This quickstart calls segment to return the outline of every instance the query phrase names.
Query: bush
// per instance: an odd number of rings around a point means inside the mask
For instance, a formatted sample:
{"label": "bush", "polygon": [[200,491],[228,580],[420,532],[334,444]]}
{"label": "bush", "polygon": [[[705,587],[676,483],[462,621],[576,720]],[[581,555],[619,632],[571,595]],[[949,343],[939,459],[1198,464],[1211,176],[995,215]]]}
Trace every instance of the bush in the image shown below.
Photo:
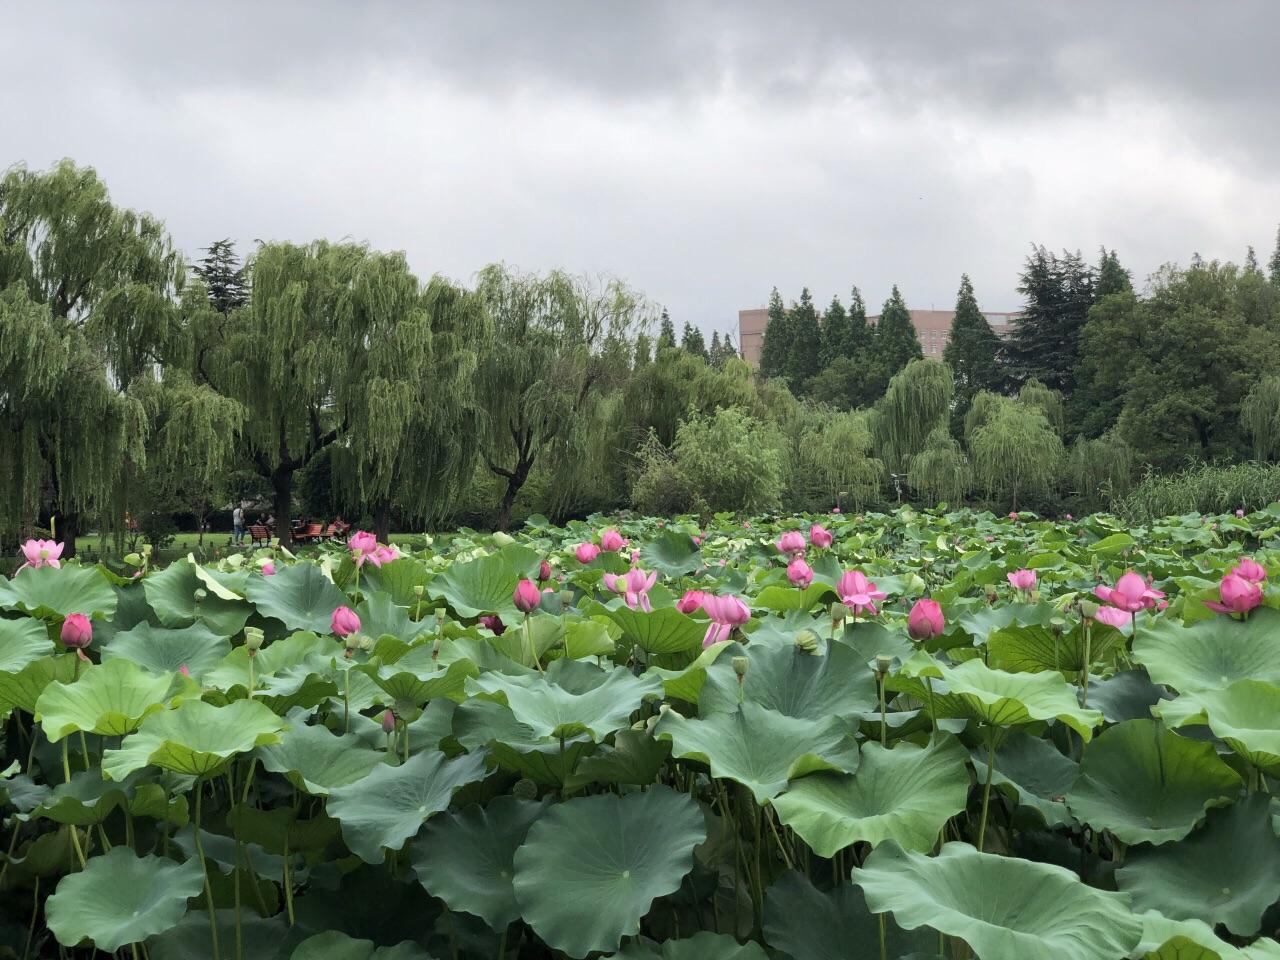
{"label": "bush", "polygon": [[737,409],[722,409],[708,417],[693,417],[679,426],[673,450],[676,464],[691,488],[695,509],[705,512],[727,511],[760,512],[779,509],[785,480],[780,440],[775,430]]}
{"label": "bush", "polygon": [[665,516],[688,512],[692,507],[694,498],[691,485],[668,449],[662,445],[655,432],[651,430],[648,438],[637,453],[639,468],[631,487],[631,501],[635,510],[647,514]]}

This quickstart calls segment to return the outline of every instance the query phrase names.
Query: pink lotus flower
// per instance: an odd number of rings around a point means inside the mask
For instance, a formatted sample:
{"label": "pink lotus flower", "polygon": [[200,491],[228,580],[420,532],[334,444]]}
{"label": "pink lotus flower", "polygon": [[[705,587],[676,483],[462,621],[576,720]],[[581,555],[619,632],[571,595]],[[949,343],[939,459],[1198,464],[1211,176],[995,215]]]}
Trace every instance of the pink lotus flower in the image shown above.
{"label": "pink lotus flower", "polygon": [[841,508],[838,506],[834,506],[831,511],[834,514],[841,514]]}
{"label": "pink lotus flower", "polygon": [[1229,573],[1219,582],[1220,602],[1205,601],[1206,606],[1218,612],[1232,614],[1245,614],[1262,604],[1263,595],[1261,585],[1233,573]]}
{"label": "pink lotus flower", "polygon": [[782,535],[776,545],[778,550],[782,553],[793,556],[803,553],[806,548],[806,543],[803,534],[799,531],[788,531]]}
{"label": "pink lotus flower", "polygon": [[691,538],[696,547],[697,546],[700,547],[703,539],[701,535],[695,534]]}
{"label": "pink lotus flower", "polygon": [[381,567],[382,564],[391,562],[399,559],[400,555],[396,548],[390,545],[379,545],[369,559],[376,567]]}
{"label": "pink lotus flower", "polygon": [[600,552],[600,548],[593,543],[585,542],[578,545],[575,550],[576,559],[583,564],[588,564],[597,558]]}
{"label": "pink lotus flower", "polygon": [[990,535],[986,535],[983,540],[988,543],[994,542],[994,536]]}
{"label": "pink lotus flower", "polygon": [[538,577],[539,575],[539,580],[544,582],[550,580],[552,576],[552,570],[550,565],[545,559],[540,563]]}
{"label": "pink lotus flower", "polygon": [[621,577],[606,573],[604,577],[606,588],[623,596],[625,604],[631,609],[639,608],[647,612],[652,612],[648,592],[656,582],[656,571],[647,574],[639,568],[633,568]]}
{"label": "pink lotus flower", "polygon": [[600,534],[600,546],[602,550],[614,552],[620,551],[628,545],[629,541],[625,538],[614,528],[607,528]]}
{"label": "pink lotus flower", "polygon": [[812,583],[815,573],[802,557],[796,556],[787,566],[787,577],[793,585],[802,589],[806,588]]}
{"label": "pink lotus flower", "polygon": [[181,664],[178,671],[183,677],[190,678],[191,674],[186,664]]}
{"label": "pink lotus flower", "polygon": [[358,632],[362,626],[356,612],[344,605],[335,609],[331,618],[331,630],[334,635],[344,638]]}
{"label": "pink lotus flower", "polygon": [[703,602],[703,608],[712,622],[708,627],[703,642],[704,649],[718,642],[729,639],[733,629],[746,623],[750,617],[750,610],[742,600],[734,596],[725,596],[707,595]]}
{"label": "pink lotus flower", "polygon": [[1243,519],[1245,515],[1245,511],[1242,509],[1237,509],[1235,512],[1235,516],[1240,519]]}
{"label": "pink lotus flower", "polygon": [[395,713],[390,709],[386,709],[382,715],[381,720],[381,727],[384,733],[389,734],[395,731],[396,722]]}
{"label": "pink lotus flower", "polygon": [[751,527],[750,521],[744,521],[741,527],[745,530],[749,530]]}
{"label": "pink lotus flower", "polygon": [[1099,606],[1094,616],[1097,621],[1120,629],[1131,623],[1131,615],[1115,607],[1109,606]]}
{"label": "pink lotus flower", "polygon": [[809,535],[810,543],[816,548],[827,548],[831,546],[833,541],[833,537],[830,531],[818,524],[812,524],[810,530]]}
{"label": "pink lotus flower", "polygon": [[66,616],[61,627],[61,639],[66,648],[80,650],[89,646],[92,640],[92,625],[88,618],[78,613],[71,613]]}
{"label": "pink lotus flower", "polygon": [[1066,514],[1065,515],[1065,520],[1070,521],[1074,520],[1074,518],[1072,514],[1068,513]]}
{"label": "pink lotus flower", "polygon": [[[361,567],[368,560],[373,560],[379,546],[373,533],[366,531],[357,531],[349,537],[347,545],[353,560],[357,567]],[[377,560],[374,564],[380,566],[381,561]]]}
{"label": "pink lotus flower", "polygon": [[491,614],[478,616],[478,622],[483,626],[488,629],[496,636],[500,636],[506,631],[506,626],[498,615]]}
{"label": "pink lotus flower", "polygon": [[676,604],[676,609],[683,614],[690,614],[702,607],[707,594],[700,590],[692,589],[685,592],[681,598]]}
{"label": "pink lotus flower", "polygon": [[1010,512],[1008,516],[1008,520],[1016,522],[1019,518],[1019,514],[1016,512]]}
{"label": "pink lotus flower", "polygon": [[869,581],[861,571],[852,570],[844,572],[836,588],[841,600],[855,615],[868,610],[873,616],[878,614],[876,602],[885,599],[887,595],[877,589],[875,584]]}
{"label": "pink lotus flower", "polygon": [[1259,584],[1267,579],[1267,571],[1262,566],[1252,559],[1247,557],[1241,559],[1230,572],[1248,581]]}
{"label": "pink lotus flower", "polygon": [[1020,569],[1007,574],[1007,580],[1013,588],[1022,591],[1030,591],[1035,589],[1037,584],[1037,576],[1035,572],[1029,569]]}
{"label": "pink lotus flower", "polygon": [[28,539],[21,547],[21,553],[25,561],[19,570],[29,567],[34,568],[45,566],[60,568],[60,558],[64,549],[64,543],[51,540]]}
{"label": "pink lotus flower", "polygon": [[945,621],[941,606],[937,601],[925,597],[916,601],[911,610],[908,617],[908,632],[913,639],[924,640],[940,635],[945,627]]}
{"label": "pink lotus flower", "polygon": [[640,559],[640,551],[636,549],[633,549],[630,555],[630,560],[632,564],[638,563]]}
{"label": "pink lotus flower", "polygon": [[1118,579],[1114,587],[1103,585],[1095,586],[1094,593],[1098,598],[1127,613],[1133,613],[1156,606],[1157,601],[1162,600],[1166,594],[1151,589],[1147,581],[1135,572],[1128,571]]}
{"label": "pink lotus flower", "polygon": [[274,576],[276,572],[275,564],[271,561],[266,561],[261,568],[261,574],[264,576]]}
{"label": "pink lotus flower", "polygon": [[513,601],[515,608],[526,615],[538,608],[541,598],[541,592],[533,581],[521,578],[513,594]]}

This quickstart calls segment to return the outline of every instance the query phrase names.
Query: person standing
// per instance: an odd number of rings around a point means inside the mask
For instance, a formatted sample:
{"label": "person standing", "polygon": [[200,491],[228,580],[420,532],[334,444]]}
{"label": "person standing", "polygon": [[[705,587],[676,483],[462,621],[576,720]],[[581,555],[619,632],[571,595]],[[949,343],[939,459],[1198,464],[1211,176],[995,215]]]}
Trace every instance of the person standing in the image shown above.
{"label": "person standing", "polygon": [[233,524],[233,545],[240,545],[243,543],[245,534],[244,517],[244,512],[241,505],[237,504],[233,510],[232,516]]}

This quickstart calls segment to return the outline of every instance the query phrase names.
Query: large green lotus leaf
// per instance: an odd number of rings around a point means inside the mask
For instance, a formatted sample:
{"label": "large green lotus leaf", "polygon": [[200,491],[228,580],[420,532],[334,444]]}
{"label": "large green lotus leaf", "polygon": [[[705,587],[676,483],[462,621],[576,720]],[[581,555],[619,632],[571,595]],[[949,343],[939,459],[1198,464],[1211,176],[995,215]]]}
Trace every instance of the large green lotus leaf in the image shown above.
{"label": "large green lotus leaf", "polygon": [[[922,652],[911,658],[902,668],[902,675],[889,676],[885,688],[907,693],[921,701],[926,712],[941,717],[965,718],[997,726],[1011,726],[1039,721],[1058,720],[1072,728],[1086,741],[1092,737],[1094,728],[1102,722],[1101,712],[1079,708],[1074,688],[1057,673],[1012,673],[990,667],[977,658],[953,666],[940,662]],[[932,693],[928,682],[932,678]]]}
{"label": "large green lotus leaf", "polygon": [[722,641],[704,649],[687,667],[679,669],[669,669],[651,665],[645,675],[660,678],[666,697],[697,704],[710,666],[715,663],[727,648],[739,653],[744,649],[734,642]]}
{"label": "large green lotus leaf", "polygon": [[1152,680],[1184,693],[1227,688],[1237,680],[1254,679],[1280,686],[1280,611],[1263,607],[1253,611],[1244,622],[1218,616],[1185,627],[1170,618],[1159,618],[1149,626],[1144,624],[1133,643],[1133,658],[1146,666]]}
{"label": "large green lotus leaf", "polygon": [[[299,632],[260,648],[253,660],[253,681],[255,696],[270,698],[293,698],[307,681],[329,673],[332,659],[341,655],[341,645],[331,638],[308,632]],[[247,694],[250,682],[249,650],[244,646],[239,646],[226,656],[217,668],[207,673],[203,681],[208,685],[219,688],[229,694],[238,690]],[[323,691],[317,687],[312,692],[311,707],[326,695],[337,695],[337,687],[325,683]]]}
{"label": "large green lotus leaf", "polygon": [[367,665],[360,667],[386,695],[383,701],[390,704],[409,703],[419,705],[443,696],[460,703],[466,699],[466,682],[468,677],[474,677],[480,674],[475,664],[464,658],[445,663],[433,658],[431,645],[414,647],[409,653],[390,666]]}
{"label": "large green lotus leaf", "polygon": [[[1078,676],[1084,668],[1086,645],[1083,629],[1078,627],[1066,633],[1056,633],[1049,625],[1032,624],[1028,625],[1012,625],[991,634],[988,640],[989,655],[992,662],[1013,672],[1055,671]],[[1118,640],[1123,640],[1123,635],[1114,628],[1099,624],[1092,629],[1088,650],[1091,664],[1104,659]]]}
{"label": "large green lotus leaf", "polygon": [[438,751],[426,751],[411,757],[409,761],[397,767],[382,764],[360,780],[331,790],[327,804],[328,814],[340,821],[344,840],[352,851],[368,863],[383,863],[383,847],[398,851],[429,817],[447,808],[454,793],[464,785],[483,779],[485,772],[485,758],[482,752],[465,754],[451,761]]}
{"label": "large green lotus leaf", "polygon": [[[238,633],[247,621],[252,609],[245,601],[223,599],[210,593],[195,572],[194,564],[184,559],[170,564],[162,570],[147,575],[143,580],[143,588],[147,600],[162,625],[171,628],[185,627],[197,621],[204,623],[216,634],[228,637]],[[204,590],[207,595],[200,601],[196,600],[196,590]]]}
{"label": "large green lotus leaf", "polygon": [[[860,662],[852,649],[840,644],[831,644],[825,654],[817,656],[806,654],[793,644],[763,644],[752,641],[744,650],[749,666],[741,688],[744,698],[788,716],[818,721],[833,716],[856,719],[877,706],[878,697],[874,675],[864,662]],[[729,656],[710,666],[699,699],[699,713],[704,717],[712,713],[737,711],[740,687]]]}
{"label": "large green lotus leaf", "polygon": [[645,786],[657,780],[663,764],[671,754],[670,743],[655,739],[649,732],[625,728],[616,733],[613,746],[603,746],[594,754],[583,759],[575,768],[569,785],[572,790],[591,783],[625,784]]}
{"label": "large green lotus leaf", "polygon": [[759,944],[752,941],[742,944],[729,935],[702,931],[689,938],[667,940],[660,943],[632,940],[618,953],[611,955],[611,960],[768,960],[768,956]]}
{"label": "large green lotus leaf", "polygon": [[426,630],[429,624],[414,621],[410,619],[408,607],[397,605],[387,593],[377,592],[368,595],[356,608],[356,612],[361,622],[361,633],[371,637],[392,636],[409,642]]}
{"label": "large green lotus leaf", "polygon": [[795,611],[811,611],[816,605],[836,596],[836,591],[831,585],[820,582],[814,582],[804,589],[775,585],[764,588],[752,600],[752,606],[783,613]]}
{"label": "large green lotus leaf", "polygon": [[489,613],[497,614],[512,624],[521,616],[514,606],[514,594],[519,578],[511,563],[501,555],[493,554],[466,562],[454,564],[429,584],[428,589],[432,596],[444,599],[459,617],[470,618]]}
{"label": "large green lotus leaf", "polygon": [[348,603],[347,597],[333,584],[315,564],[304,562],[281,568],[273,576],[251,578],[247,588],[247,596],[262,615],[276,619],[292,630],[311,631],[317,634],[329,634],[331,630],[331,618],[335,609]]}
{"label": "large green lotus leaf", "polygon": [[966,752],[956,739],[948,736],[922,747],[903,741],[890,750],[874,742],[863,744],[857,773],[850,775],[818,774],[802,779],[773,801],[781,822],[794,830],[820,856],[830,858],[843,849],[861,840],[874,846],[890,838],[909,850],[931,850],[948,819],[964,810],[970,784]]}
{"label": "large green lotus leaf", "polygon": [[666,577],[677,578],[693,572],[703,563],[697,547],[688,534],[675,530],[667,530],[640,546],[640,556],[643,566],[647,569],[657,570]]}
{"label": "large green lotus leaf", "polygon": [[394,946],[377,947],[373,941],[353,938],[342,932],[331,930],[310,937],[298,945],[290,955],[290,960],[432,960],[431,956],[419,944],[404,941]]}
{"label": "large green lotus leaf", "polygon": [[1272,773],[1280,772],[1280,687],[1254,680],[1240,680],[1225,689],[1201,691],[1173,702],[1188,701],[1188,709],[1179,724],[1207,724],[1214,735],[1226,742],[1232,749],[1251,763]]}
{"label": "large green lotus leaf", "polygon": [[1124,843],[1163,843],[1184,838],[1200,822],[1209,807],[1229,803],[1243,786],[1240,777],[1218,757],[1211,743],[1182,738],[1153,720],[1130,720],[1110,728],[1084,751],[1079,778],[1065,797],[1072,815],[1096,828],[1109,830]]}
{"label": "large green lotus leaf", "polygon": [[[776,880],[767,890],[763,931],[768,944],[793,960],[870,960],[877,955],[878,920],[867,908],[863,892],[853,884],[843,884],[825,892],[817,890],[801,872],[789,871]],[[903,931],[890,917],[885,924],[887,955],[891,957],[915,956],[937,946],[937,935],[925,930]]]}
{"label": "large green lotus leaf", "polygon": [[17,619],[0,619],[0,674],[15,674],[39,658],[55,653],[55,648],[44,622],[38,619],[24,617]]}
{"label": "large green lotus leaf", "polygon": [[244,599],[250,574],[248,570],[226,571],[203,567],[198,564],[193,553],[188,553],[186,558],[192,565],[197,577],[209,593],[226,600],[239,600]]}
{"label": "large green lotus leaf", "polygon": [[1142,924],[1128,909],[1126,896],[1085,886],[1076,875],[1061,867],[1004,856],[981,853],[965,842],[945,843],[936,857],[906,851],[888,841],[871,852],[862,868],[853,869],[853,878],[863,890],[872,912],[892,911],[899,925],[909,929],[928,927],[966,942],[980,960],[1114,960],[1128,956],[1141,938]]}
{"label": "large green lotus leaf", "polygon": [[649,612],[633,610],[623,606],[607,611],[607,616],[621,628],[623,636],[633,644],[653,654],[689,654],[700,650],[706,627],[704,622],[696,621],[672,607],[659,608]]}
{"label": "large green lotus leaf", "polygon": [[185,666],[194,680],[201,681],[231,652],[230,639],[215,633],[201,622],[180,628],[163,628],[144,622],[118,634],[102,650],[103,663],[115,659],[128,660],[155,674],[167,675],[179,672]]}
{"label": "large green lotus leaf", "polygon": [[68,565],[60,568],[46,567],[24,569],[7,583],[0,579],[0,609],[18,610],[43,619],[60,618],[72,613],[79,613],[89,617],[109,620],[116,610],[116,593],[99,568]]}
{"label": "large green lotus leaf", "polygon": [[331,790],[360,780],[386,759],[386,753],[368,748],[355,734],[337,735],[318,725],[294,724],[281,735],[279,742],[259,747],[256,752],[265,769],[286,775],[298,788],[312,795],[327,795]]}
{"label": "large green lotus leaf", "polygon": [[731,779],[746,786],[761,805],[785,790],[789,781],[819,771],[850,772],[858,768],[858,748],[849,722],[833,715],[820,722],[789,717],[752,702],[744,702],[732,713],[717,713],[703,719],[688,719],[673,711],[665,711],[654,730],[656,738],[671,740],[673,755],[708,763],[712,776]]}
{"label": "large green lotus leaf", "polygon": [[617,951],[622,937],[638,934],[640,921],[649,911],[655,899],[675,892],[694,865],[694,847],[706,840],[706,827],[701,811],[689,797],[664,786],[619,796],[603,795],[572,799],[549,808],[533,825],[514,858],[516,895],[524,919],[548,945],[578,959],[593,951]]}
{"label": "large green lotus leaf", "polygon": [[907,661],[916,649],[902,629],[891,630],[882,623],[875,621],[859,621],[846,624],[844,630],[835,637],[836,642],[853,650],[856,660],[866,665],[880,655],[887,655],[901,663]]}
{"label": "large green lotus leaf", "polygon": [[81,665],[75,654],[68,653],[60,655],[42,657],[29,663],[14,673],[0,672],[0,710],[7,704],[33,714],[39,697],[51,682],[71,683],[78,673]]}
{"label": "large green lotus leaf", "polygon": [[[1061,753],[1050,740],[1015,731],[1000,746],[995,755],[993,785],[1006,789],[1019,804],[1036,810],[1047,826],[1057,826],[1073,822],[1063,798],[1079,776],[1079,764]],[[973,750],[972,757],[977,781],[985,784],[987,769],[985,749]]]}
{"label": "large green lotus leaf", "polygon": [[590,663],[560,659],[553,662],[543,674],[516,676],[488,673],[467,680],[467,692],[485,694],[506,703],[517,720],[531,728],[537,736],[569,737],[584,733],[598,741],[619,728],[630,724],[630,715],[639,708],[644,699],[658,696],[662,686],[656,678],[635,676],[623,666],[606,672]]}
{"label": "large green lotus leaf", "polygon": [[595,744],[586,734],[566,738],[562,747],[558,738],[537,735],[531,727],[522,723],[501,703],[474,697],[456,708],[453,719],[453,733],[460,744],[470,751],[487,746],[492,758],[502,767],[541,784],[562,787],[575,770],[580,759],[594,749]]}
{"label": "large green lotus leaf", "polygon": [[501,795],[484,807],[472,806],[433,818],[425,825],[413,845],[413,866],[418,879],[430,894],[444,901],[451,910],[469,913],[482,918],[493,930],[500,930],[521,915],[513,884],[515,852],[524,842],[530,827],[545,810],[545,804]]}
{"label": "large green lotus leaf", "polygon": [[1280,841],[1272,827],[1269,795],[1255,793],[1229,807],[1210,811],[1204,826],[1180,842],[1157,847],[1135,847],[1128,852],[1124,866],[1115,873],[1118,887],[1131,895],[1135,910],[1154,910],[1173,920],[1198,919],[1211,925],[1222,924],[1240,937],[1257,934],[1264,911],[1280,898]]}
{"label": "large green lotus leaf", "polygon": [[146,816],[167,820],[180,825],[186,822],[186,804],[184,796],[168,798],[162,786],[156,783],[146,782],[140,774],[132,776],[121,782],[105,780],[97,768],[75,772],[69,782],[60,783],[40,799],[40,804],[30,811],[31,817],[84,826],[104,822],[115,809],[120,808],[136,816]]}
{"label": "large green lotus leaf", "polygon": [[129,661],[116,659],[85,669],[72,684],[54,683],[46,687],[36,704],[35,715],[50,741],[56,742],[73,732],[90,732],[102,735],[121,736],[133,732],[148,714],[162,709],[172,678],[150,674]]}
{"label": "large green lotus leaf", "polygon": [[1117,723],[1132,719],[1151,719],[1152,708],[1164,700],[1171,699],[1173,695],[1153,683],[1144,669],[1139,668],[1118,673],[1099,682],[1090,682],[1087,704],[1101,711],[1108,722]]}
{"label": "large green lotus leaf", "polygon": [[[210,926],[207,911],[191,910],[173,927],[149,939],[147,947],[150,960],[191,960],[211,957]],[[284,915],[268,918],[261,917],[244,910],[239,918],[244,960],[273,960],[278,956],[287,956],[293,945],[305,937],[300,926],[290,930]],[[216,911],[221,960],[236,960],[236,914],[230,908]]]}
{"label": "large green lotus leaf", "polygon": [[1172,920],[1154,911],[1147,911],[1138,917],[1143,923],[1142,939],[1132,955],[1147,960],[1248,960],[1248,956],[1216,935],[1212,927],[1200,920]]}
{"label": "large green lotus leaf", "polygon": [[47,926],[61,945],[71,947],[88,938],[100,950],[112,952],[127,944],[138,942],[174,926],[186,912],[188,898],[197,896],[203,888],[203,875],[196,860],[181,864],[155,856],[138,857],[130,848],[120,845],[101,856],[91,858],[83,871],[64,876],[45,905]]}
{"label": "large green lotus leaf", "polygon": [[150,764],[190,776],[201,777],[218,770],[229,757],[278,740],[286,722],[261,703],[251,700],[241,700],[222,707],[196,700],[184,700],[177,708],[150,714],[137,731],[123,740],[119,749],[104,751],[102,763],[104,775],[119,781],[141,767]]}
{"label": "large green lotus leaf", "polygon": [[612,655],[616,647],[616,638],[622,634],[620,628],[610,621],[594,619],[568,619],[563,622],[565,651],[570,659],[579,659]]}
{"label": "large green lotus leaf", "polygon": [[414,590],[415,586],[425,586],[432,581],[432,574],[423,564],[411,558],[405,557],[385,564],[378,568],[367,564],[362,570],[362,592],[379,591],[387,593],[394,603],[412,607],[419,602]]}
{"label": "large green lotus leaf", "polygon": [[117,598],[116,609],[110,620],[94,623],[94,645],[102,648],[110,644],[118,633],[126,631],[144,622],[159,626],[159,621],[147,601],[145,591],[141,582],[133,581],[124,586],[112,584]]}

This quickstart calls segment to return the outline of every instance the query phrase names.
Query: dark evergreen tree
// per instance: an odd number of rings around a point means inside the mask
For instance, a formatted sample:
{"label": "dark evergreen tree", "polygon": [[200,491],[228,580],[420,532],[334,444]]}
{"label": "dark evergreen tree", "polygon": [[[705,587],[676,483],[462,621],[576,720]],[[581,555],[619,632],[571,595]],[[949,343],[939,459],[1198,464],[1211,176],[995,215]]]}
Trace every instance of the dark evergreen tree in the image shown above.
{"label": "dark evergreen tree", "polygon": [[665,306],[661,315],[659,334],[657,339],[655,355],[659,354],[665,349],[676,347],[676,339],[673,323]]}
{"label": "dark evergreen tree", "polygon": [[1094,273],[1079,255],[1065,252],[1059,257],[1038,245],[1027,259],[1018,289],[1026,299],[1024,310],[1014,321],[1012,335],[1003,345],[1013,380],[1019,384],[1033,378],[1069,397],[1073,388],[1079,337],[1094,300]]}
{"label": "dark evergreen tree", "polygon": [[1275,246],[1273,253],[1269,261],[1269,278],[1271,283],[1280,288],[1280,228],[1278,226]]}
{"label": "dark evergreen tree", "polygon": [[791,324],[790,317],[783,304],[781,296],[775,286],[771,292],[768,309],[768,318],[762,344],[759,373],[765,378],[785,376],[792,340]]}
{"label": "dark evergreen tree", "polygon": [[823,346],[822,331],[810,291],[807,287],[802,290],[801,299],[791,309],[791,330],[792,338],[786,368],[786,377],[794,393],[801,395],[807,391],[808,381],[819,374],[823,368],[822,356]]}
{"label": "dark evergreen tree", "polygon": [[708,359],[713,367],[718,368],[722,366],[721,345],[719,331],[713,331],[712,339],[708,351]]}
{"label": "dark evergreen tree", "polygon": [[1249,273],[1261,273],[1257,256],[1255,249],[1252,244],[1247,245],[1244,267],[1245,271]]}
{"label": "dark evergreen tree", "polygon": [[1094,299],[1096,303],[1105,297],[1117,293],[1132,292],[1131,275],[1120,264],[1114,250],[1108,252],[1104,247],[1101,252],[1094,292]]}
{"label": "dark evergreen tree", "polygon": [[822,351],[821,355],[823,367],[829,366],[836,358],[844,355],[848,338],[849,318],[838,296],[834,296],[822,319]]}
{"label": "dark evergreen tree", "polygon": [[942,359],[951,367],[955,386],[955,401],[952,413],[952,431],[959,433],[974,396],[981,390],[995,391],[1002,377],[998,361],[1000,341],[979,309],[969,277],[963,274],[957,298],[955,313]]}
{"label": "dark evergreen tree", "polygon": [[923,352],[908,309],[896,284],[884,305],[872,339],[872,355],[880,368],[878,372],[885,387],[891,378],[913,360],[923,358]]}
{"label": "dark evergreen tree", "polygon": [[718,353],[713,352],[713,361],[718,368],[722,368],[731,359],[739,359],[739,354],[737,349],[734,345],[730,334],[726,333],[721,341]]}
{"label": "dark evergreen tree", "polygon": [[682,348],[688,353],[707,361],[709,357],[704,337],[700,329],[686,321],[683,327],[681,343]]}
{"label": "dark evergreen tree", "polygon": [[854,285],[851,289],[851,299],[846,318],[846,335],[841,354],[852,359],[865,358],[871,354],[872,332],[867,320],[865,303],[858,287]]}
{"label": "dark evergreen tree", "polygon": [[235,253],[234,244],[230,239],[222,239],[211,244],[206,250],[206,255],[193,266],[193,272],[203,280],[207,288],[209,302],[219,312],[226,314],[247,304],[249,293],[244,264]]}

